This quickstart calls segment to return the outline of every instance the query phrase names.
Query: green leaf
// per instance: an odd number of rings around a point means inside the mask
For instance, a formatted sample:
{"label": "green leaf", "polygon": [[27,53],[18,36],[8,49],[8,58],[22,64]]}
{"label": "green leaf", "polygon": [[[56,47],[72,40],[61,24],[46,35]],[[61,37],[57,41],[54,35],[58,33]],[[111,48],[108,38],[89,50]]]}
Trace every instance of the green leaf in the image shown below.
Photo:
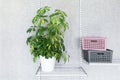
{"label": "green leaf", "polygon": [[34,28],[33,26],[32,31],[35,31],[35,27]]}
{"label": "green leaf", "polygon": [[63,51],[65,51],[65,47],[63,43]]}
{"label": "green leaf", "polygon": [[36,61],[37,57],[34,57],[33,60],[34,64]]}
{"label": "green leaf", "polygon": [[50,15],[50,18],[54,18],[56,16],[60,14],[58,13],[54,13]]}
{"label": "green leaf", "polygon": [[63,52],[62,57],[64,61],[65,64],[68,60],[69,62],[69,54],[68,56],[65,52],[64,54]]}
{"label": "green leaf", "polygon": [[59,63],[61,56],[59,53],[55,53],[55,54],[54,56]]}
{"label": "green leaf", "polygon": [[43,16],[46,12],[50,11],[50,7],[46,6],[44,8],[40,8],[37,12],[37,14],[41,16],[42,14]]}
{"label": "green leaf", "polygon": [[45,55],[43,50],[41,50],[40,53],[43,57]]}
{"label": "green leaf", "polygon": [[30,33],[32,30],[32,28],[28,28],[27,31],[27,33]]}
{"label": "green leaf", "polygon": [[31,40],[33,36],[31,36],[27,38],[26,42],[27,46],[29,42],[30,44],[30,40]]}
{"label": "green leaf", "polygon": [[39,19],[39,15],[37,15],[33,18],[32,23],[35,24]]}
{"label": "green leaf", "polygon": [[66,16],[67,18],[67,14],[65,12],[58,9],[57,9],[54,11],[60,14],[62,14],[62,16]]}

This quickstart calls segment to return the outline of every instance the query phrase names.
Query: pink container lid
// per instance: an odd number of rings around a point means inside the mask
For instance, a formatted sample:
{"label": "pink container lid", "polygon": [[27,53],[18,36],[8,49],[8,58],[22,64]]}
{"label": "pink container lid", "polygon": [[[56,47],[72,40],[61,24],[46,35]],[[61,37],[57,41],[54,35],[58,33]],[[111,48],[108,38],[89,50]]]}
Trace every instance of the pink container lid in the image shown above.
{"label": "pink container lid", "polygon": [[106,38],[104,37],[82,37],[82,49],[85,50],[106,50]]}

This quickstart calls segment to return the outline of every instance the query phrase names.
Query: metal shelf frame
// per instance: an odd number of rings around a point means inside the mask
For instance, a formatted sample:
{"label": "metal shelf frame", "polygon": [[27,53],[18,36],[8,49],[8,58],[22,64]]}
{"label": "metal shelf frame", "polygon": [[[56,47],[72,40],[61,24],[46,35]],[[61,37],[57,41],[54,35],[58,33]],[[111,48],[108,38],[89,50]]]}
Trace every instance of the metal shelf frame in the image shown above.
{"label": "metal shelf frame", "polygon": [[70,65],[68,66],[63,66],[65,67],[55,65],[57,66],[55,68],[54,71],[50,72],[43,72],[41,69],[41,65],[40,65],[37,70],[36,72],[36,76],[40,79],[38,80],[45,80],[42,78],[46,77],[44,78],[49,77],[55,80],[58,80],[54,78],[58,77],[56,78],[63,78],[63,80],[70,77],[71,78],[76,78],[74,77],[80,78],[77,80],[86,80],[87,74],[83,68],[81,67],[70,67]]}

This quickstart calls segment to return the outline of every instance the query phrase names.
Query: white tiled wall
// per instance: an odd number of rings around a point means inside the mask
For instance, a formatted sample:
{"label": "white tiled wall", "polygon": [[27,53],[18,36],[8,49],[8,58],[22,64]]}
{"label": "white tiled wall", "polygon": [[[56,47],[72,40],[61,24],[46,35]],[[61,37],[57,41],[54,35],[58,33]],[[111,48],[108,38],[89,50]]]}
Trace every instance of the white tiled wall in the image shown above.
{"label": "white tiled wall", "polygon": [[[96,36],[107,37],[107,48],[109,48],[113,50],[113,59],[120,59],[119,51],[120,51],[120,33],[120,4],[120,0],[80,0],[80,22],[81,36]],[[84,68],[88,74],[88,80],[120,80],[120,75],[119,77],[120,71],[120,65],[96,65],[91,65],[93,66],[83,63],[84,67],[83,65]]]}
{"label": "white tiled wall", "polygon": [[113,55],[113,59],[120,59],[120,54],[119,56],[120,48],[119,50],[120,46],[120,34],[119,36],[120,32],[120,0],[91,0],[93,1],[89,0],[79,0],[81,1],[80,4],[81,4],[80,9],[80,24],[82,35],[83,36],[97,36],[106,37],[107,39],[107,48],[109,48],[113,50],[114,51]]}
{"label": "white tiled wall", "polygon": [[[114,59],[119,59],[120,57],[119,53],[120,43],[120,35],[119,37],[120,29],[120,23],[119,25],[120,17],[120,0],[80,0],[80,8],[79,5],[79,0],[0,0],[0,80],[36,80],[35,74],[38,64],[32,62],[32,57],[29,52],[29,48],[26,44],[25,42],[28,35],[26,34],[26,30],[32,23],[31,21],[37,9],[42,6],[47,5],[52,7],[53,9],[58,8],[63,10],[68,14],[68,18],[67,19],[69,23],[69,29],[65,34],[65,41],[66,49],[71,57],[70,58],[70,62],[67,64],[71,64],[74,66],[79,66],[81,62],[80,57],[81,52],[80,51],[80,37],[83,36],[103,36],[108,38],[108,48],[110,48],[114,50]],[[120,78],[118,75],[120,71],[119,66],[104,66],[100,67],[96,66],[89,66],[87,65],[83,67],[85,67],[87,72],[88,72],[88,80],[120,80]],[[79,20],[79,16],[80,14],[80,18]],[[80,24],[79,22],[80,19]],[[105,72],[105,77],[104,75]]]}
{"label": "white tiled wall", "polygon": [[37,9],[43,6],[47,6],[45,5],[51,6],[52,9],[56,9],[55,8],[64,10],[68,15],[68,17],[67,19],[69,23],[69,29],[65,34],[65,41],[66,49],[68,53],[70,56],[70,61],[66,64],[71,64],[74,66],[78,66],[80,62],[80,49],[79,42],[80,38],[79,15],[79,1],[77,0],[54,0],[13,0],[0,0],[0,43],[1,41],[0,46],[0,80],[35,80],[36,78],[35,73],[39,64],[36,64],[40,62],[38,61],[37,63],[33,63],[32,58],[33,58],[30,53],[29,51],[29,47],[26,44],[26,39],[28,35],[26,32],[27,28],[32,25],[32,19],[35,14]]}

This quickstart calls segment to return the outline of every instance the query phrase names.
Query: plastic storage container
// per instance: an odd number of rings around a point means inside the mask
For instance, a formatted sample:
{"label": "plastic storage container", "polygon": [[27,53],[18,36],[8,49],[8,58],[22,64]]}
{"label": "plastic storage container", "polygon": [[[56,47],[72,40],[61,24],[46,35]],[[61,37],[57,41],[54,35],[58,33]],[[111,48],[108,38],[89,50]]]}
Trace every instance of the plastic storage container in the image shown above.
{"label": "plastic storage container", "polygon": [[82,50],[106,50],[106,38],[102,37],[82,37]]}
{"label": "plastic storage container", "polygon": [[106,51],[92,50],[83,50],[82,53],[83,51],[83,56],[86,61],[89,62],[93,62],[96,63],[94,62],[99,63],[111,63],[112,61],[112,57],[113,51],[109,49],[106,50]]}

